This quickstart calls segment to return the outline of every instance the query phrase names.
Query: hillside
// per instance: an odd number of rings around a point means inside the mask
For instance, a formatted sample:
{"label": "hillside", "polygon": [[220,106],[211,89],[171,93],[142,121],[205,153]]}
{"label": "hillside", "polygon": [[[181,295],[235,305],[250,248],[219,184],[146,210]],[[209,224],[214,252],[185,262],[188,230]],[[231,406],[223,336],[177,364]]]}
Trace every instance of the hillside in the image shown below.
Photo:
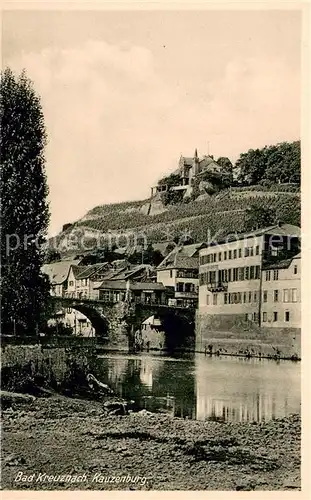
{"label": "hillside", "polygon": [[[245,212],[255,202],[256,207],[271,208],[274,212],[276,220],[300,226],[300,193],[297,186],[288,184],[271,186],[267,188],[260,186],[250,186],[243,188],[230,188],[212,196],[204,195],[193,201],[171,205],[162,206],[158,196],[151,200],[146,200],[98,206],[89,211],[84,217],[73,224],[54,239],[53,244],[64,255],[71,254],[78,251],[86,251],[95,247],[104,246],[113,240],[113,233],[118,235],[117,246],[123,246],[139,242],[144,238],[150,243],[168,240],[187,234],[196,242],[205,241],[211,237],[220,237],[233,232],[242,232],[245,228]],[[73,249],[71,241],[76,241]]]}

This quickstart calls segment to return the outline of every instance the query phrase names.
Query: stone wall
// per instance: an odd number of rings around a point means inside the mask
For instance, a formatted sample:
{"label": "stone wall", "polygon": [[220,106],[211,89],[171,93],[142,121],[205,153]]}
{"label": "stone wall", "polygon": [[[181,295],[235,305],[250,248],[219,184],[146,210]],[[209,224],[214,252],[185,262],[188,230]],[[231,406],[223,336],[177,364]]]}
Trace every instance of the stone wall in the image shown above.
{"label": "stone wall", "polygon": [[209,315],[197,313],[196,318],[196,351],[205,352],[205,348],[209,350],[208,346],[212,346],[212,352],[216,352],[237,355],[243,352],[248,352],[253,355],[274,356],[279,351],[280,357],[289,358],[293,356],[301,357],[301,331],[297,328],[286,328],[260,327],[254,323],[249,321],[245,321],[245,315],[232,315],[228,314],[222,315]]}

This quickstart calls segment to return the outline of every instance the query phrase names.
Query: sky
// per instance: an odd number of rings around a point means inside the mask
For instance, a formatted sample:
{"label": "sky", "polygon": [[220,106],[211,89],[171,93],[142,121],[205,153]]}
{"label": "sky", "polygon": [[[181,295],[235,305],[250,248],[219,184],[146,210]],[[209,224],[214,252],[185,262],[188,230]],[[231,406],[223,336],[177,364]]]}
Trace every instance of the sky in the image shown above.
{"label": "sky", "polygon": [[137,11],[5,11],[2,20],[2,64],[18,72],[25,68],[41,98],[49,140],[46,153],[51,218],[49,234],[56,235],[65,223],[75,221],[96,205],[121,201],[145,199],[150,196],[150,188],[165,174],[176,168],[180,155],[191,156],[197,147],[199,155],[228,156],[233,162],[248,149],[300,138],[301,32],[301,13],[297,11]]}

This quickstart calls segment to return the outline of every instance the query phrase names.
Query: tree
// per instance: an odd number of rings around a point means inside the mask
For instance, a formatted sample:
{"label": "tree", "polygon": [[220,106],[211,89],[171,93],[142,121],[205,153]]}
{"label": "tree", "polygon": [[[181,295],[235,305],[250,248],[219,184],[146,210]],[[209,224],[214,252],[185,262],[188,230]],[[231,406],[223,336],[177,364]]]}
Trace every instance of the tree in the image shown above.
{"label": "tree", "polygon": [[235,166],[239,173],[238,176],[238,181],[243,184],[248,185],[256,184],[264,177],[266,169],[266,160],[265,155],[266,151],[264,147],[263,149],[257,149],[255,150],[251,149],[246,153],[242,153],[236,163]]}
{"label": "tree", "polygon": [[9,68],[1,73],[0,90],[1,132],[0,138],[1,168],[2,231],[1,245],[2,277],[1,281],[2,291],[1,312],[3,333],[15,332],[18,334],[33,333],[44,325],[49,302],[49,286],[48,277],[40,272],[44,257],[42,246],[45,240],[49,218],[48,204],[46,200],[48,192],[46,180],[44,150],[46,143],[46,135],[43,114],[39,97],[24,72],[19,76],[15,76]]}
{"label": "tree", "polygon": [[267,179],[275,183],[279,182],[284,183],[295,183],[300,184],[301,177],[300,170],[301,172],[300,158],[301,154],[300,147],[300,141],[296,141],[292,143],[284,142],[269,148],[269,155],[267,159],[267,166],[265,176]]}
{"label": "tree", "polygon": [[225,157],[219,157],[217,161],[217,164],[221,167],[220,174],[221,172],[222,183],[222,187],[224,188],[232,186],[233,182],[233,167],[232,163],[229,158]]}
{"label": "tree", "polygon": [[47,264],[61,260],[61,256],[59,252],[57,250],[50,248],[49,250],[48,248],[44,255],[44,262]]}
{"label": "tree", "polygon": [[276,215],[274,210],[270,208],[259,206],[254,203],[246,210],[245,223],[245,231],[250,231],[261,228],[267,227],[273,225],[276,221]]}
{"label": "tree", "polygon": [[246,153],[241,154],[234,167],[239,171],[238,179],[240,183],[247,185],[269,182],[274,183],[296,183],[300,184],[300,141],[295,141],[291,143],[285,142],[270,146],[266,146],[262,149],[250,150]]}

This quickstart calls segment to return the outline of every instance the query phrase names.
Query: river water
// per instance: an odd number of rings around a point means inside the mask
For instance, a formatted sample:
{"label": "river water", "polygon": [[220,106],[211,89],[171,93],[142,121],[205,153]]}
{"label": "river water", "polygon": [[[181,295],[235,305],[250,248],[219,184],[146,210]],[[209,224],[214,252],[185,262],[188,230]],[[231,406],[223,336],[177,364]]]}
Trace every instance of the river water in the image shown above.
{"label": "river water", "polygon": [[292,413],[300,413],[300,363],[262,359],[242,359],[235,357],[211,357],[200,354],[176,357],[171,357],[149,353],[134,355],[108,354],[98,357],[98,374],[102,380],[113,388],[118,396],[135,402],[136,409],[164,412],[175,416],[200,420],[239,421],[263,421],[286,416]]}

